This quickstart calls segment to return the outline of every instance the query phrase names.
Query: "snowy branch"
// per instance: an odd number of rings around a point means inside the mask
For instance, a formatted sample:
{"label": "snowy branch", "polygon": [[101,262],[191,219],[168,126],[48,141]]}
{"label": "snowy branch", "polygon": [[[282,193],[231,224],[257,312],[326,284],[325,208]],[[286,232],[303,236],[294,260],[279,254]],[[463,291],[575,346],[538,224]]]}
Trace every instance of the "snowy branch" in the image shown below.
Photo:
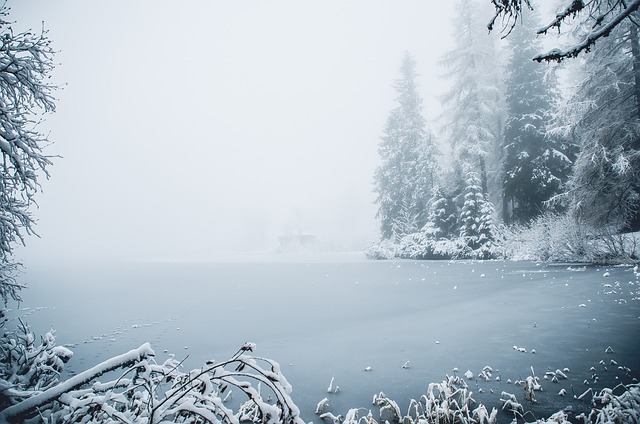
{"label": "snowy branch", "polygon": [[569,6],[562,11],[557,14],[555,18],[551,23],[537,31],[537,34],[545,34],[546,36],[548,30],[552,28],[557,28],[560,30],[561,25],[567,18],[571,17],[575,17],[578,12],[582,10],[585,6],[582,0],[574,0]]}
{"label": "snowy branch", "polygon": [[[39,415],[41,419],[51,422],[119,422],[128,423],[147,422],[151,423],[170,422],[236,423],[245,421],[278,424],[302,424],[299,410],[291,398],[292,387],[281,373],[279,364],[271,360],[247,355],[254,349],[255,344],[247,343],[229,359],[222,362],[207,361],[204,367],[184,373],[181,369],[182,363],[171,357],[161,364],[155,362],[155,355],[149,344],[145,343],[138,348],[110,359],[57,385],[13,405],[0,412],[0,422],[18,422]],[[225,406],[225,402],[231,398],[232,388],[237,389],[247,400],[235,411]],[[94,380],[102,375],[121,368],[127,370],[115,380],[104,383]],[[269,392],[266,400],[261,393],[263,388]]]}
{"label": "snowy branch", "polygon": [[36,129],[40,119],[36,117],[42,114],[55,111],[55,99],[52,94],[57,87],[51,84],[49,77],[55,65],[53,59],[55,52],[52,48],[44,27],[38,35],[31,32],[14,32],[11,22],[5,20],[10,9],[3,3],[0,7],[0,265],[0,295],[6,304],[8,298],[19,299],[18,292],[20,287],[13,284],[4,284],[5,280],[11,282],[15,274],[5,273],[11,271],[11,256],[15,242],[24,244],[24,234],[34,234],[32,227],[34,221],[29,210],[34,201],[34,197],[39,188],[38,173],[48,177],[47,167],[52,164],[51,157],[44,154],[43,150],[49,143],[46,137]]}
{"label": "snowy branch", "polygon": [[[491,0],[496,10],[494,15],[487,25],[488,30],[491,31],[494,29],[495,23],[498,17],[503,16],[503,30],[507,30],[508,34],[516,24],[518,20],[522,16],[523,4],[523,0]],[[530,3],[530,0],[524,0],[524,5],[530,9],[533,9]]]}
{"label": "snowy branch", "polygon": [[[582,51],[589,51],[590,47],[599,39],[603,37],[607,37],[623,20],[627,18],[640,7],[640,0],[635,0],[627,4],[626,8],[616,15],[605,25],[596,30],[594,30],[585,36],[583,40],[566,50],[555,48],[546,53],[534,57],[533,60],[538,62],[547,61],[555,61],[559,62],[566,58],[570,58],[578,56]],[[552,23],[545,27],[538,30],[537,34],[546,34],[549,29],[555,27],[559,29],[562,21],[572,14],[576,14],[580,9],[572,9],[570,7],[556,18]],[[596,25],[599,26],[606,15],[600,15],[596,20]],[[581,3],[581,1],[575,1],[574,3]]]}
{"label": "snowy branch", "polygon": [[0,412],[0,421],[14,421],[27,413],[43,406],[59,398],[64,394],[76,389],[102,375],[108,372],[131,365],[144,358],[155,355],[148,342],[141,346],[126,353],[112,358],[97,365],[83,372],[72,377],[66,381],[4,410]]}
{"label": "snowy branch", "polygon": [[[594,0],[586,3],[582,0],[571,0],[570,4],[560,11],[549,24],[537,30],[537,34],[546,35],[549,30],[556,28],[560,31],[561,25],[570,19],[574,19],[588,7],[589,11],[583,22],[590,24],[591,30],[581,41],[566,49],[554,48],[546,53],[535,56],[533,60],[540,62],[544,61],[549,62],[554,61],[559,62],[566,58],[573,58],[584,52],[588,52],[597,40],[607,36],[626,19],[631,19],[631,15],[640,8],[640,0],[625,1],[619,0],[614,1],[608,0]],[[506,38],[523,14],[523,2],[529,9],[533,9],[529,0],[492,0],[495,10],[495,14],[488,24],[489,31],[493,30],[496,21],[500,16],[504,20],[503,30]]]}

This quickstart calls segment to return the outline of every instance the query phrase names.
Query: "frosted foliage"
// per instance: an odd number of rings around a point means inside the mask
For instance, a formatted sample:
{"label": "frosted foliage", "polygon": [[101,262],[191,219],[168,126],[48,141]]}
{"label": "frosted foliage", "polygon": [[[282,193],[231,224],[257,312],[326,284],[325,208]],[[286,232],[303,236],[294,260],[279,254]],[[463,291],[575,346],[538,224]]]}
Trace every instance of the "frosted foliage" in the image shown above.
{"label": "frosted foliage", "polygon": [[[11,331],[6,331],[0,339],[0,408],[19,402],[52,387],[58,383],[58,379],[64,365],[72,356],[72,351],[62,346],[55,346],[55,332],[51,330],[38,339],[30,329],[28,325],[20,321],[19,327]],[[0,310],[0,318],[4,320],[4,311]]]}
{"label": "frosted foliage", "polygon": [[[256,346],[249,342],[229,359],[221,362],[208,361],[202,368],[186,372],[182,371],[180,362],[172,357],[161,363],[154,361],[155,354],[146,342],[139,348],[112,358],[57,385],[39,392],[34,396],[0,411],[0,420],[20,421],[39,414],[41,418],[49,422],[117,422],[121,423],[148,422],[180,422],[237,423],[242,422],[279,423],[302,423],[298,409],[290,397],[292,388],[280,371],[279,365],[274,361],[248,355]],[[246,399],[235,412],[225,405],[226,394],[233,389],[243,394]],[[100,375],[122,368],[125,372],[113,380],[106,382],[95,381]],[[263,399],[263,392],[268,394],[268,399]]]}
{"label": "frosted foliage", "polygon": [[18,290],[22,287],[14,280],[15,268],[12,258],[13,246],[17,243],[24,243],[24,235],[33,233],[32,228],[34,221],[29,210],[34,203],[34,197],[39,188],[38,173],[46,173],[46,168],[51,164],[50,158],[44,155],[42,150],[48,143],[45,137],[35,129],[39,116],[44,112],[52,112],[55,108],[52,92],[54,88],[48,80],[49,75],[53,68],[53,52],[45,30],[38,34],[14,31],[8,17],[9,8],[4,3],[0,8],[0,151],[2,157],[0,179],[0,294],[5,304],[9,298],[19,299]]}
{"label": "frosted foliage", "polygon": [[569,180],[566,193],[558,199],[568,203],[575,215],[589,224],[600,227],[612,225],[619,227],[632,224],[638,228],[638,205],[640,201],[640,113],[638,107],[640,97],[637,77],[640,52],[637,27],[629,23],[623,23],[608,37],[601,40],[593,47],[593,54],[574,75],[574,80],[578,81],[573,90],[573,95],[565,101],[555,117],[552,133],[574,138],[581,150],[575,162],[573,174]]}
{"label": "frosted foliage", "polygon": [[533,260],[571,262],[576,261],[585,262],[616,261],[631,260],[640,255],[640,251],[636,234],[621,234],[597,229],[579,221],[570,215],[547,212],[528,224],[514,225],[508,227],[502,226],[497,229],[497,242],[504,257],[516,260]]}

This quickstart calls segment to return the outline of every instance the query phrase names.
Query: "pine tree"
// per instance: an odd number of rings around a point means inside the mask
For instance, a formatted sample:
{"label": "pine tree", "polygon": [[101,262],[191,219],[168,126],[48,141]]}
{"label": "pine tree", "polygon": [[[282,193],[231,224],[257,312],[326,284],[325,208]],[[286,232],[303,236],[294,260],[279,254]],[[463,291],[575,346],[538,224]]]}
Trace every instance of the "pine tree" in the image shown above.
{"label": "pine tree", "polygon": [[504,103],[496,56],[493,39],[486,34],[486,28],[476,1],[459,0],[457,4],[456,35],[455,48],[443,57],[442,62],[448,69],[448,77],[452,79],[451,90],[443,96],[445,127],[448,131],[449,141],[452,151],[455,182],[460,188],[464,187],[465,175],[469,172],[476,172],[480,177],[483,190],[497,196],[501,189],[499,179],[499,142],[502,129]]}
{"label": "pine tree", "polygon": [[476,173],[471,172],[466,175],[466,187],[464,193],[464,202],[460,212],[459,225],[460,223],[460,236],[468,250],[463,255],[474,258],[483,259],[487,259],[493,256],[494,233],[493,212],[493,205],[486,198],[481,186],[481,181]]}
{"label": "pine tree", "polygon": [[[574,137],[580,148],[564,199],[568,201],[575,216],[588,223],[600,227],[611,226],[618,228],[636,229],[640,227],[639,211],[640,197],[640,45],[637,26],[628,20],[619,25],[608,37],[601,39],[585,57],[573,93],[556,117],[554,131],[566,137]],[[633,16],[640,20],[640,15],[637,11]]]}
{"label": "pine tree", "polygon": [[559,137],[548,136],[546,131],[550,120],[552,110],[557,102],[559,90],[555,78],[547,75],[548,67],[532,61],[531,57],[541,49],[541,41],[535,38],[534,28],[539,27],[537,14],[532,11],[524,15],[522,24],[515,27],[509,36],[510,57],[507,64],[506,96],[507,116],[502,144],[504,153],[503,166],[503,220],[508,223],[514,222],[525,223],[539,215],[545,208],[545,202],[562,190],[572,166],[570,146]]}
{"label": "pine tree", "polygon": [[401,77],[395,81],[394,87],[398,94],[397,100],[398,106],[392,110],[388,118],[378,150],[382,162],[373,176],[378,207],[377,217],[381,220],[381,234],[383,238],[397,240],[403,236],[422,227],[426,223],[427,203],[431,190],[435,184],[438,168],[436,161],[437,151],[434,138],[426,126],[426,122],[422,115],[422,99],[418,91],[416,63],[411,54],[405,53],[400,69]]}

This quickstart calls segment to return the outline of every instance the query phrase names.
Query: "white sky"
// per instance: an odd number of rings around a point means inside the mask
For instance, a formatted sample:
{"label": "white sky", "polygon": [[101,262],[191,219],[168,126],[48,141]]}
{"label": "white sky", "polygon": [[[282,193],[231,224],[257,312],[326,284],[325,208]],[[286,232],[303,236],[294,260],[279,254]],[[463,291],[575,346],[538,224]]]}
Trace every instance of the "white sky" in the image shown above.
{"label": "white sky", "polygon": [[443,69],[436,64],[444,52],[451,48],[453,1],[397,0],[358,0],[130,1],[13,0],[9,2],[16,30],[39,29],[43,19],[59,56],[54,81],[67,84],[58,95],[58,112],[48,116],[45,127],[54,143],[48,153],[62,155],[51,168],[51,179],[44,182],[36,214],[40,239],[28,237],[27,248],[18,252],[22,261],[115,258],[140,259],[200,256],[223,250],[260,250],[275,247],[277,237],[300,216],[304,231],[316,233],[320,239],[363,247],[378,237],[372,182],[379,138],[390,110],[395,106],[393,84],[404,50],[409,50],[417,60],[427,119],[432,120],[438,113],[438,97],[444,90]]}

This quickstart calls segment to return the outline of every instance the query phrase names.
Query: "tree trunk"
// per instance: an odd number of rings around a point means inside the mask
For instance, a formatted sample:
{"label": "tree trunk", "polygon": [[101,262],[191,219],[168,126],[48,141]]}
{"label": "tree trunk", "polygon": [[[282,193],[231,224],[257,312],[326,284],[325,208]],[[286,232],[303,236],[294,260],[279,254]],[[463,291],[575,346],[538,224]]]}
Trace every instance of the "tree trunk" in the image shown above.
{"label": "tree trunk", "polygon": [[[636,113],[639,120],[640,118],[640,44],[638,38],[638,27],[633,23],[630,27],[630,35],[631,49],[633,60],[634,88],[634,93],[636,108]],[[636,140],[634,144],[634,148],[638,149],[640,141]]]}
{"label": "tree trunk", "polygon": [[[633,22],[630,26],[630,33],[631,51],[633,59],[634,89],[634,93],[637,119],[640,120],[640,42],[638,38],[638,28]],[[629,220],[626,224],[624,230],[627,231],[634,232],[640,230],[640,208],[629,216]],[[640,151],[640,137],[637,137],[632,144],[631,148],[636,151]],[[634,190],[639,197],[640,195],[640,184],[636,181]],[[635,166],[640,166],[640,163],[636,160]],[[635,172],[639,172],[638,170],[634,170]]]}
{"label": "tree trunk", "polygon": [[481,156],[479,159],[480,171],[481,186],[483,195],[487,196],[488,192],[487,183],[487,175],[485,162],[484,157]]}

